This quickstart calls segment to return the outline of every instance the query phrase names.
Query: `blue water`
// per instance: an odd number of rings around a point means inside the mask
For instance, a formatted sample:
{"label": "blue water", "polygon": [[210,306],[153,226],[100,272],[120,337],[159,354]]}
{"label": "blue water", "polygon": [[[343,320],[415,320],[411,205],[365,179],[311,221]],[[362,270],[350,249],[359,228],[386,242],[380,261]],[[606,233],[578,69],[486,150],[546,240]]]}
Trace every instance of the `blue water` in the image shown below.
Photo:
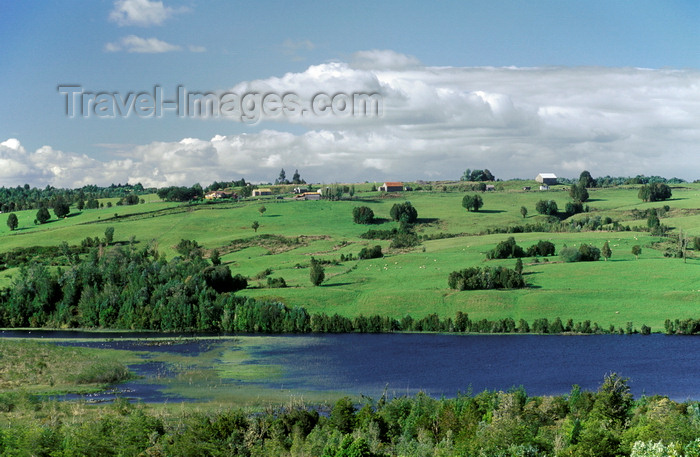
{"label": "blue water", "polygon": [[286,376],[270,386],[314,390],[340,390],[377,397],[386,388],[389,394],[413,393],[420,390],[435,396],[453,396],[460,392],[500,389],[523,386],[530,395],[547,395],[568,393],[575,383],[585,389],[596,390],[607,373],[616,372],[630,379],[630,386],[635,395],[666,395],[675,400],[700,399],[700,338],[679,336],[604,335],[574,336],[505,335],[497,336],[415,334],[378,334],[366,335],[349,334],[283,338],[299,338],[299,344],[287,344],[253,350],[254,357],[263,363],[282,364],[286,369]]}
{"label": "blue water", "polygon": [[[258,346],[246,346],[252,357],[251,363],[280,365],[285,375],[265,383],[269,388],[317,391],[340,391],[377,397],[385,390],[391,395],[411,394],[421,390],[433,396],[454,396],[459,392],[507,389],[522,385],[530,395],[552,395],[568,393],[575,383],[585,389],[596,390],[607,373],[616,372],[629,379],[634,395],[665,395],[675,400],[700,399],[700,337],[653,335],[594,335],[586,336],[490,335],[382,334],[345,334],[341,335],[286,335],[263,338]],[[151,384],[141,392],[139,386],[149,381],[129,383],[130,396],[146,401],[163,401]],[[194,356],[207,348],[190,340],[160,349]],[[102,347],[138,349],[117,340],[92,344]],[[67,338],[104,338],[105,334],[68,332]],[[213,344],[236,345],[235,340],[219,340]],[[22,333],[26,336],[37,337],[42,332]],[[23,336],[19,331],[0,336]]]}

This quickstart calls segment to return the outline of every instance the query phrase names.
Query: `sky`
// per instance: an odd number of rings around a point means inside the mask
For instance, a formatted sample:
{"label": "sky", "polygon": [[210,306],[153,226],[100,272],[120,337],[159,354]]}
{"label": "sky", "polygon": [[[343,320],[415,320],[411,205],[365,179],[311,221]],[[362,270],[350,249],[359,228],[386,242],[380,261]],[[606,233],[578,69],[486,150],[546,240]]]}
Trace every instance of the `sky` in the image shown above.
{"label": "sky", "polygon": [[[134,183],[158,187],[240,179],[271,183],[284,167],[289,177],[297,168],[305,181],[321,183],[376,181],[456,180],[465,169],[487,168],[498,178],[532,178],[542,171],[573,178],[588,169],[594,176],[656,175],[700,180],[700,3],[695,0],[579,0],[363,1],[338,1],[110,0],[47,2],[0,2],[0,186],[75,187],[89,184]],[[203,108],[195,101],[199,94],[208,94]]]}

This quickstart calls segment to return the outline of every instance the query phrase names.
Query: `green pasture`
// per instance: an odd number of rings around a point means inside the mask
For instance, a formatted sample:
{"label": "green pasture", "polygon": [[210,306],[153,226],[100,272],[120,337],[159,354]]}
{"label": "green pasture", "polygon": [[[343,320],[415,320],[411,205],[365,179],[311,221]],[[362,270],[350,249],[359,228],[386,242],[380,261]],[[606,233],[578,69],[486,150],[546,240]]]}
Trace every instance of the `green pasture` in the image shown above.
{"label": "green pasture", "polygon": [[[447,277],[451,271],[474,266],[514,265],[515,260],[485,261],[485,253],[510,235],[478,235],[490,229],[546,220],[534,210],[538,199],[555,199],[561,211],[570,200],[565,186],[553,186],[550,191],[539,191],[532,181],[511,181],[502,183],[505,190],[481,193],[485,206],[478,212],[468,212],[460,205],[465,192],[456,190],[464,183],[433,184],[431,191],[415,191],[385,195],[367,191],[372,184],[359,184],[353,201],[295,201],[289,196],[210,204],[183,205],[159,201],[155,195],[148,196],[145,204],[88,210],[39,226],[33,225],[35,211],[18,212],[20,229],[10,233],[6,223],[7,214],[0,215],[0,252],[23,246],[78,244],[86,237],[103,237],[106,227],[115,227],[114,241],[127,242],[133,235],[140,246],[153,241],[168,259],[177,254],[174,248],[181,239],[194,239],[207,250],[219,249],[222,259],[233,271],[251,277],[245,295],[272,299],[306,307],[310,311],[349,316],[379,314],[400,318],[408,313],[417,318],[434,312],[446,317],[463,310],[474,319],[511,317],[531,321],[540,317],[595,321],[602,327],[646,324],[659,331],[665,319],[697,317],[697,305],[700,301],[700,253],[690,251],[691,256],[685,264],[682,259],[663,258],[663,252],[650,247],[661,238],[641,232],[514,233],[517,243],[526,248],[541,239],[554,242],[558,251],[565,245],[593,244],[600,249],[607,240],[614,254],[608,262],[566,264],[556,257],[534,263],[534,259],[524,259],[527,290],[456,292],[447,288]],[[590,190],[589,212],[574,217],[610,217],[623,225],[646,226],[646,220],[636,220],[630,211],[670,206],[669,213],[660,222],[672,228],[672,232],[700,237],[700,183],[675,187],[670,201],[645,203],[637,198],[638,186]],[[456,237],[423,242],[419,247],[392,251],[390,241],[364,240],[358,236],[369,229],[390,229],[398,225],[388,219],[392,204],[409,200],[419,213],[418,235],[452,234]],[[325,265],[326,280],[320,287],[310,286],[308,264],[311,256],[333,263]],[[382,259],[338,262],[341,254],[356,256],[362,247],[380,244],[386,256]],[[381,223],[369,226],[352,223],[352,208],[362,205],[370,207]],[[272,269],[271,277],[283,277],[289,288],[267,289],[264,270]],[[0,286],[10,285],[13,269],[0,272]],[[638,261],[630,252],[635,244],[644,249]],[[525,219],[519,211],[523,205],[529,210]],[[254,220],[260,224],[257,233],[250,227]],[[283,241],[261,235],[284,237]],[[523,191],[522,186],[531,186],[533,190]]]}

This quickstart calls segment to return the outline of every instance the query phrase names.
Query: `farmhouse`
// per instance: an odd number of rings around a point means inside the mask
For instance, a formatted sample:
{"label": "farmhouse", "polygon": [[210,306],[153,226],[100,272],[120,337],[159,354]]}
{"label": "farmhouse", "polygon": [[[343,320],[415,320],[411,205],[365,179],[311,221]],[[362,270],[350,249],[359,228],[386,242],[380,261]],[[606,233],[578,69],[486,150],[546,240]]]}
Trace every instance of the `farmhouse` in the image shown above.
{"label": "farmhouse", "polygon": [[226,198],[230,198],[234,196],[235,194],[231,192],[227,192],[218,190],[220,191],[213,191],[208,193],[203,197],[207,200],[212,200]]}
{"label": "farmhouse", "polygon": [[308,192],[308,188],[304,187],[295,187],[294,186],[293,191],[295,194],[302,194]]}
{"label": "farmhouse", "polygon": [[545,191],[549,190],[549,186],[545,184],[543,184],[539,186],[539,190],[541,191]]}
{"label": "farmhouse", "polygon": [[391,192],[404,191],[404,187],[403,183],[399,182],[385,182],[384,185],[380,186],[377,190],[384,192]]}
{"label": "farmhouse", "polygon": [[555,174],[551,173],[539,173],[535,179],[535,180],[541,184],[546,185],[556,185],[557,183],[557,178]]}
{"label": "farmhouse", "polygon": [[297,194],[294,199],[301,200],[320,200],[322,195],[317,192],[302,192],[304,193]]}
{"label": "farmhouse", "polygon": [[495,191],[495,185],[486,185],[486,186],[485,190],[488,191]]}
{"label": "farmhouse", "polygon": [[252,196],[259,196],[272,195],[272,193],[271,189],[267,188],[261,188],[259,189],[254,189],[252,192]]}

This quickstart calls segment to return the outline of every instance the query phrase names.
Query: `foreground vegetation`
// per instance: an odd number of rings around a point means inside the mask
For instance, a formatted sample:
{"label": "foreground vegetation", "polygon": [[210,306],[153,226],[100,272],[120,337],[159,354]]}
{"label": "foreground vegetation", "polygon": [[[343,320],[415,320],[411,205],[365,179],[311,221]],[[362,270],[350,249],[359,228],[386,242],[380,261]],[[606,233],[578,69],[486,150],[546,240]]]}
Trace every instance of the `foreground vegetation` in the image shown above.
{"label": "foreground vegetation", "polygon": [[298,400],[257,412],[217,407],[180,409],[163,406],[134,405],[119,400],[110,405],[92,406],[80,403],[38,402],[27,396],[3,394],[4,410],[0,414],[0,455],[92,456],[305,456],[503,456],[630,456],[700,455],[700,406],[697,402],[678,403],[663,397],[643,397],[635,401],[630,394],[626,379],[611,373],[596,392],[584,391],[574,386],[569,394],[560,396],[529,397],[523,389],[460,394],[450,399],[434,399],[422,394],[411,397],[363,399],[359,404],[346,397],[335,402],[330,409],[310,409]]}

